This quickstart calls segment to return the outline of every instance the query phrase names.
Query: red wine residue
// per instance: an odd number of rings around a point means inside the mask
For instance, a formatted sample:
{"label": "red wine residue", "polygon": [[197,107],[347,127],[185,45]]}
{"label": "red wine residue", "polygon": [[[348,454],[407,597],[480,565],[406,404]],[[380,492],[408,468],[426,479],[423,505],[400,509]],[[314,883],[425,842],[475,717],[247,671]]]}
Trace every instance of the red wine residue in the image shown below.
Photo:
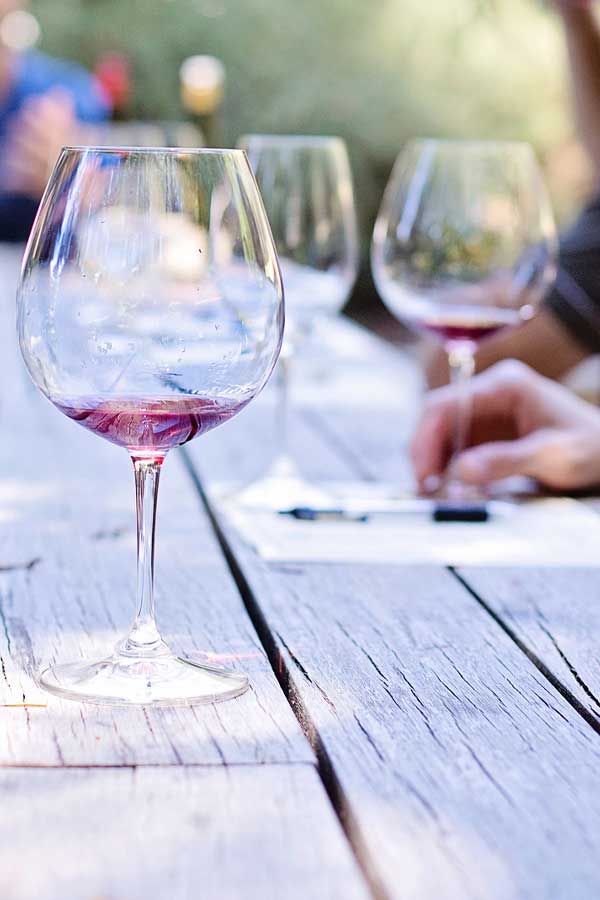
{"label": "red wine residue", "polygon": [[467,341],[475,343],[479,342],[486,338],[491,336],[500,330],[507,327],[506,323],[491,322],[487,324],[432,324],[425,322],[420,327],[429,332],[432,332],[446,341]]}
{"label": "red wine residue", "polygon": [[99,401],[96,405],[86,400],[69,400],[53,401],[56,407],[67,416],[101,437],[129,450],[153,453],[164,453],[173,447],[181,445],[225,422],[242,409],[248,402],[221,398],[213,399],[192,396],[153,400],[133,399]]}

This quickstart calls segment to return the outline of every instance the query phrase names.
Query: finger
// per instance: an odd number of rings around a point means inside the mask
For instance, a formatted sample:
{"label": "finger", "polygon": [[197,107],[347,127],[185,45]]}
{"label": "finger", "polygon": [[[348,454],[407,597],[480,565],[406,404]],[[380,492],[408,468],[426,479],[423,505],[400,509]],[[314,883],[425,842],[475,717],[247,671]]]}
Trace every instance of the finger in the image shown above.
{"label": "finger", "polygon": [[32,95],[25,100],[22,107],[22,112],[27,114],[31,112],[37,113],[49,111],[54,113],[56,110],[73,111],[74,107],[73,98],[70,92],[61,87],[50,89],[44,93]]}
{"label": "finger", "polygon": [[36,136],[36,139],[47,139],[48,133],[60,132],[74,124],[75,119],[73,103],[69,95],[63,91],[31,98],[28,103],[24,104],[20,112],[16,117],[14,121],[15,128],[26,131]]}
{"label": "finger", "polygon": [[444,470],[448,460],[449,445],[451,434],[451,406],[447,403],[435,402],[427,406],[411,442],[410,449],[410,455],[416,479],[421,489],[429,476],[440,475]]}
{"label": "finger", "polygon": [[[516,433],[520,410],[524,402],[539,392],[541,378],[526,366],[514,361],[505,361],[476,376],[467,384],[463,386],[465,405],[469,407],[472,421],[470,439],[476,437],[478,441],[490,441]],[[411,457],[416,478],[420,485],[431,475],[439,475],[444,470],[449,458],[456,425],[463,401],[463,395],[451,385],[432,392],[428,397],[423,414],[411,444]]]}
{"label": "finger", "polygon": [[17,160],[34,161],[40,163],[46,160],[48,151],[47,146],[47,140],[43,142],[38,139],[27,131],[18,129],[11,136],[6,152],[6,156]]}
{"label": "finger", "polygon": [[452,466],[453,475],[468,484],[483,485],[513,476],[521,476],[538,477],[543,476],[543,462],[540,466],[540,452],[545,445],[547,440],[545,432],[539,431],[520,439],[512,441],[499,441],[480,445],[465,451],[455,460]]}

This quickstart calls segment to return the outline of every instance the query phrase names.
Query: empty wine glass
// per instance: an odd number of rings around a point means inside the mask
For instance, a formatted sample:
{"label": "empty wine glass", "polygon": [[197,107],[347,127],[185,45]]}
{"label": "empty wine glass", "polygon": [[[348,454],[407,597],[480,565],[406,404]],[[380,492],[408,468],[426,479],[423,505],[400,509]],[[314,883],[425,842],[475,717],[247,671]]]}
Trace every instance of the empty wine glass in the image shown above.
{"label": "empty wine glass", "polygon": [[245,149],[258,182],[272,230],[280,263],[286,298],[286,325],[284,342],[277,370],[279,394],[277,419],[279,450],[266,475],[245,488],[236,498],[242,504],[276,509],[323,502],[325,492],[305,479],[300,472],[290,447],[290,384],[295,354],[318,321],[338,313],[348,298],[356,277],[358,264],[358,247],[351,172],[345,145],[341,138],[294,135],[248,135],[240,139],[239,145]]}
{"label": "empty wine glass", "polygon": [[284,328],[281,277],[267,219],[246,155],[240,150],[217,150],[65,148],[59,158],[43,198],[25,254],[18,294],[18,327],[21,350],[32,379],[43,394],[67,417],[129,452],[134,467],[137,507],[137,610],[131,632],[106,659],[59,664],[46,669],[38,679],[45,689],[65,697],[103,703],[138,703],[158,705],[185,705],[227,699],[246,690],[247,677],[175,657],[160,636],[154,618],[154,531],[159,474],[168,451],[227,421],[247,405],[265,384],[277,360]]}
{"label": "empty wine glass", "polygon": [[[452,380],[464,397],[456,425],[454,455],[463,449],[471,423],[465,387],[474,370],[474,356],[479,342],[500,330],[529,320],[555,277],[557,244],[555,228],[549,199],[532,148],[522,143],[419,140],[410,142],[398,157],[384,195],[374,231],[372,246],[372,267],[378,292],[393,314],[418,331],[434,335],[447,350]],[[451,499],[469,499],[466,487],[450,478],[445,488]]]}

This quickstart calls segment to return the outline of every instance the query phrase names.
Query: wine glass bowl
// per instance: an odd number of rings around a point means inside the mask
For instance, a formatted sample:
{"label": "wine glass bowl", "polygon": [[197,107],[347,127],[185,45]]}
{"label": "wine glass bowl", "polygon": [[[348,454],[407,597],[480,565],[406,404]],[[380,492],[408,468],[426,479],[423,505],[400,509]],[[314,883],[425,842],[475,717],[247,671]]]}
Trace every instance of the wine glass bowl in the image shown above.
{"label": "wine glass bowl", "polygon": [[294,359],[317,323],[337,314],[347,300],[355,280],[358,266],[358,243],[351,171],[345,144],[339,137],[295,135],[269,135],[251,134],[241,138],[238,145],[245,149],[257,180],[269,219],[281,268],[286,297],[286,330],[278,369],[279,397],[278,419],[280,444],[279,451],[266,474],[243,490],[236,498],[238,504],[279,509],[327,501],[325,492],[305,479],[299,470],[290,448],[289,433],[290,391]]}
{"label": "wine glass bowl", "polygon": [[441,141],[411,141],[397,160],[383,200],[375,228],[372,249],[373,272],[379,292],[391,311],[410,325],[439,333],[442,339],[461,338],[477,341],[501,328],[528,319],[554,279],[556,264],[556,241],[551,210],[534,155],[529,145],[516,143]]}
{"label": "wine glass bowl", "polygon": [[351,171],[344,142],[338,137],[294,135],[264,135],[253,134],[243,136],[237,144],[246,151],[261,191],[273,234],[286,290],[286,307],[287,321],[285,343],[293,341],[297,333],[301,336],[308,334],[318,318],[337,314],[345,303],[356,278],[357,258],[357,237]]}
{"label": "wine glass bowl", "polygon": [[53,666],[40,677],[43,687],[65,696],[108,703],[189,704],[223,699],[241,692],[248,685],[245,677],[212,670],[174,657],[156,630],[153,605],[154,519],[160,467],[168,451],[220,425],[242,410],[265,385],[280,352],[284,318],[282,285],[275,249],[254,177],[242,151],[117,148],[65,148],[59,158],[40,207],[25,254],[18,294],[18,332],[23,358],[35,384],[58,410],[85,428],[128,451],[134,463],[138,522],[138,607],[132,631],[113,656],[99,662]]}
{"label": "wine glass bowl", "polygon": [[[392,313],[417,332],[431,334],[447,350],[451,376],[460,391],[474,370],[474,356],[478,343],[505,328],[516,326],[531,318],[556,275],[557,240],[549,199],[532,149],[526,144],[508,142],[420,140],[409,142],[397,160],[384,195],[374,231],[371,254],[373,275],[378,292]],[[468,410],[463,402],[461,417],[456,426],[455,455],[461,450],[469,430]]]}

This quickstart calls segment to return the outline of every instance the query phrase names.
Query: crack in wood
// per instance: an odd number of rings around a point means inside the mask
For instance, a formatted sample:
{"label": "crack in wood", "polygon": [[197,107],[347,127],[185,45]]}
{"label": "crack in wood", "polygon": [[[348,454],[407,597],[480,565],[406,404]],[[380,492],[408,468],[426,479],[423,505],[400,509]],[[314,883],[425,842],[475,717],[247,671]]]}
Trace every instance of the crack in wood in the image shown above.
{"label": "crack in wood", "polygon": [[388,685],[388,678],[380,668],[365,648],[357,642],[353,635],[337,620],[334,621],[337,626],[351,643],[363,654],[381,678],[385,685]]}
{"label": "crack in wood", "polygon": [[353,717],[363,735],[381,762],[385,764],[386,759],[368,730],[359,719],[358,715],[354,711]]}
{"label": "crack in wood", "polygon": [[[274,636],[269,627],[246,578],[240,567],[201,483],[188,451],[182,447],[179,454],[196,489],[201,503],[205,510],[247,612],[258,636],[273,672],[285,696],[316,756],[318,774],[374,900],[391,900],[374,864],[357,820],[343,790],[321,737],[299,694]],[[286,648],[292,660],[297,663],[290,651]],[[308,674],[304,669],[306,678],[313,683]],[[301,663],[297,671],[302,671]]]}
{"label": "crack in wood", "polygon": [[[337,619],[336,625],[354,646],[364,655],[383,681],[383,688],[385,692],[397,709],[404,712],[401,705],[394,695],[389,686],[389,681],[387,677],[368,652],[350,633]],[[416,690],[402,669],[396,668],[397,673],[401,677],[408,687],[417,704],[416,708],[433,740],[443,749],[443,746],[431,725],[428,717],[425,711],[425,707]],[[393,653],[394,656],[399,662],[397,654]],[[362,728],[361,723],[357,720],[357,724]]]}
{"label": "crack in wood", "polygon": [[503,797],[513,808],[517,808],[509,794],[505,790],[493,776],[486,767],[469,744],[465,744],[467,750],[480,770],[489,781]]}
{"label": "crack in wood", "polygon": [[600,711],[600,701],[580,676],[575,667],[571,662],[560,646],[556,638],[547,627],[540,622],[539,627],[547,636],[554,646],[557,652],[569,670],[571,674],[577,683]]}
{"label": "crack in wood", "polygon": [[518,636],[515,632],[475,590],[456,568],[451,566],[447,568],[452,574],[474,599],[490,616],[532,663],[544,677],[596,732],[600,735],[600,722],[554,674],[548,668],[543,662]]}
{"label": "crack in wood", "polygon": [[277,638],[295,665],[307,681],[315,687],[320,693],[325,701],[332,710],[336,713],[336,706],[319,683],[312,678],[297,657],[291,650],[279,632],[276,632]]}
{"label": "crack in wood", "polygon": [[10,635],[6,616],[3,603],[3,597],[0,592],[0,621],[5,638],[9,655],[11,654],[12,650],[12,644]]}
{"label": "crack in wood", "polygon": [[35,557],[28,561],[20,563],[8,564],[0,565],[0,573],[3,573],[15,571],[32,571],[42,561],[41,557]]}

